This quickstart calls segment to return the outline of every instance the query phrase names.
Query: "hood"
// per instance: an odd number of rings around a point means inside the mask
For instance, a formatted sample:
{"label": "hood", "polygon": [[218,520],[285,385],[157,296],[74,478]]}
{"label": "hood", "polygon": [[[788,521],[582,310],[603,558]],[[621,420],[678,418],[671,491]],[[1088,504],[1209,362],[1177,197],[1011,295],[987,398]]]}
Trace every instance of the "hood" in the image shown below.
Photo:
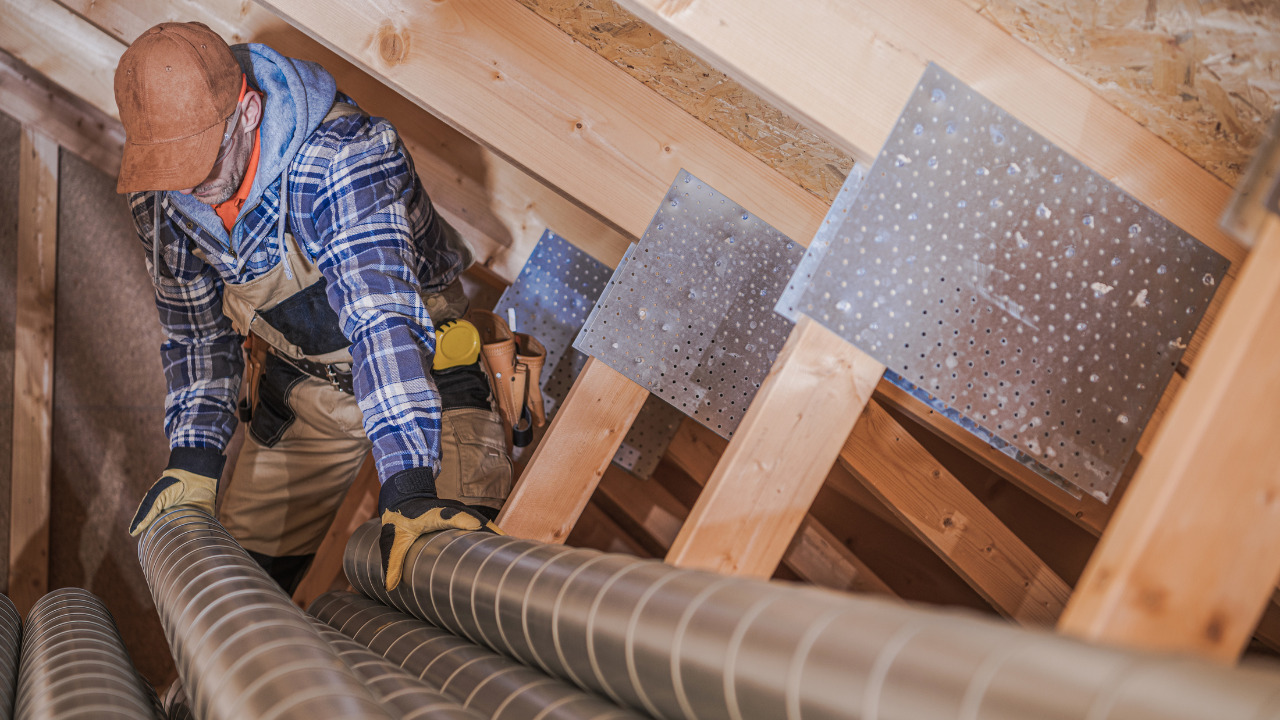
{"label": "hood", "polygon": [[[244,208],[249,210],[257,203],[263,192],[283,174],[308,137],[320,124],[335,100],[336,84],[332,76],[321,66],[312,62],[286,57],[268,46],[256,43],[232,45],[232,53],[250,79],[250,84],[265,93],[263,120],[260,126],[260,146],[259,166]],[[183,213],[224,242],[230,241],[218,217],[211,208],[193,197],[171,192],[168,197]],[[242,257],[252,252],[252,247],[241,247],[243,238],[236,236],[234,245]]]}

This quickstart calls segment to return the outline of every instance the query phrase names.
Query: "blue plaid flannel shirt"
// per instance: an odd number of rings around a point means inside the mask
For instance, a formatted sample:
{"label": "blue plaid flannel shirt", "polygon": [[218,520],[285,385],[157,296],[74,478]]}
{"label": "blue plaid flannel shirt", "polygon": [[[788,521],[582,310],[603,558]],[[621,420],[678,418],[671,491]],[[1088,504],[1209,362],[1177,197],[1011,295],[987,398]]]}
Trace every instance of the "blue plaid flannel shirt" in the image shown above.
{"label": "blue plaid flannel shirt", "polygon": [[[355,391],[382,481],[404,470],[427,468],[439,474],[441,400],[430,374],[435,342],[434,329],[419,291],[439,292],[459,275],[470,258],[466,248],[450,247],[396,130],[384,119],[354,114],[324,123],[311,134],[288,165],[289,228],[326,277],[328,298],[352,347]],[[167,385],[165,428],[172,447],[224,450],[236,424],[235,407],[243,369],[241,341],[222,309],[223,283],[244,283],[267,273],[282,257],[276,238],[281,182],[278,176],[232,230],[230,247],[179,211],[166,195],[161,202],[159,272],[151,265],[155,192],[134,193],[128,198],[156,288],[156,304],[167,339],[161,349]],[[203,251],[207,263],[190,251],[193,245]]]}

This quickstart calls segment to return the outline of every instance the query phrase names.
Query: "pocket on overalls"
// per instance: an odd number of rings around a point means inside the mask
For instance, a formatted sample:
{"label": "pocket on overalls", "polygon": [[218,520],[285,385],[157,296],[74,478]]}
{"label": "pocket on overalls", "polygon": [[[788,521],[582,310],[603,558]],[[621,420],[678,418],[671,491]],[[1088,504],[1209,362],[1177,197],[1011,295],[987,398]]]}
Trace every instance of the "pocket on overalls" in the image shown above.
{"label": "pocket on overalls", "polygon": [[441,497],[477,504],[499,507],[510,493],[513,485],[513,467],[505,448],[504,429],[496,412],[486,409],[464,407],[446,410],[442,414],[441,451],[441,473],[437,481],[437,490]]}
{"label": "pocket on overalls", "polygon": [[253,438],[263,447],[273,447],[295,420],[295,415],[288,401],[289,395],[293,388],[307,376],[273,354],[267,354],[257,389],[258,402],[252,413],[249,430]]}

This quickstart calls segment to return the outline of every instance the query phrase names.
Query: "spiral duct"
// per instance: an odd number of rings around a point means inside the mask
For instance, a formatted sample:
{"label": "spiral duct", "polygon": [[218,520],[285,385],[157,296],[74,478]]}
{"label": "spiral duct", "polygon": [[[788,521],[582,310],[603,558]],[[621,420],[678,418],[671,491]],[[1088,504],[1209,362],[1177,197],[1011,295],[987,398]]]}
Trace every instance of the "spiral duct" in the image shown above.
{"label": "spiral duct", "polygon": [[309,610],[317,617],[361,644],[397,663],[432,687],[482,716],[518,720],[615,720],[638,719],[638,715],[535,670],[528,668],[447,632],[361,596],[344,592],[332,592],[317,598]]}
{"label": "spiral duct", "polygon": [[352,718],[390,718],[304,614],[213,518],[194,508],[180,507],[159,517],[140,539],[138,552],[143,571],[195,716],[207,720]]}
{"label": "spiral duct", "polygon": [[377,522],[360,527],[349,543],[344,560],[347,577],[360,592],[475,642],[629,706],[663,718],[874,718],[878,720],[1012,718],[1114,720],[1264,718],[1280,714],[1280,675],[1274,670],[1224,668],[1199,661],[1105,648],[971,614],[918,607],[815,589],[679,569],[656,562],[481,533],[446,531],[420,539],[409,551],[402,585],[389,594],[382,585]]}
{"label": "spiral duct", "polygon": [[397,665],[317,619],[315,623],[322,637],[331,644],[341,657],[384,707],[393,715],[403,720],[481,720],[481,716],[463,708],[456,702],[430,688]]}
{"label": "spiral duct", "polygon": [[13,714],[22,638],[22,623],[20,615],[11,600],[6,595],[0,595],[0,720],[11,720]]}
{"label": "spiral duct", "polygon": [[25,720],[119,720],[163,719],[162,710],[150,687],[136,672],[111,615],[101,600],[86,590],[67,588],[50,592],[37,602],[29,613],[23,637],[14,716]]}

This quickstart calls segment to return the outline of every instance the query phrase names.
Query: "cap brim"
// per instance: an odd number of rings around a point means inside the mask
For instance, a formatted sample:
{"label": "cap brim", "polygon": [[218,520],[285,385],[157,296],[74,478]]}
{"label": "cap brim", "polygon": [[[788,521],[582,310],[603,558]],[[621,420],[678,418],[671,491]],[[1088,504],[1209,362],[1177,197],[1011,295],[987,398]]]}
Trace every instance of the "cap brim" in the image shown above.
{"label": "cap brim", "polygon": [[117,186],[117,193],[180,190],[196,186],[206,179],[213,167],[223,136],[224,123],[218,123],[199,133],[166,143],[137,144],[125,142]]}

